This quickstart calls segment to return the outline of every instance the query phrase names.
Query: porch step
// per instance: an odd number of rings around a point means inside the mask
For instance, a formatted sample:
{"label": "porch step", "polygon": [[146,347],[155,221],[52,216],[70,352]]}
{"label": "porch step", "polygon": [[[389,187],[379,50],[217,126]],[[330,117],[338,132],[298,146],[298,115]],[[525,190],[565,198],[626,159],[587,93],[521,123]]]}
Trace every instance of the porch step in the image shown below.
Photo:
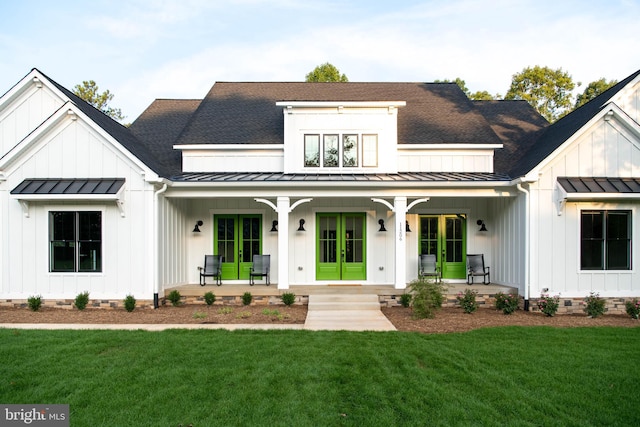
{"label": "porch step", "polygon": [[309,295],[308,310],[307,317],[303,329],[314,330],[338,330],[361,331],[387,331],[396,329],[382,313],[380,307],[378,295],[346,294],[339,295]]}

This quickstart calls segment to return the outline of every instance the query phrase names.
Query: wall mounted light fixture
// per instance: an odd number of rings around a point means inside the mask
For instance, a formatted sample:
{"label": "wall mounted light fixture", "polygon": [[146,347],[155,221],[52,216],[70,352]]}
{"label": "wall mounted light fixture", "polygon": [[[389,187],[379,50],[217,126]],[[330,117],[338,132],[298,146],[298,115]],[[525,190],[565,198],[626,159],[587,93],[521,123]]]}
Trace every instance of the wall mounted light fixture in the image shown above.
{"label": "wall mounted light fixture", "polygon": [[193,231],[194,233],[198,232],[197,233],[201,232],[199,227],[203,225],[203,221],[202,220],[198,220],[196,223],[194,228]]}
{"label": "wall mounted light fixture", "polygon": [[484,232],[488,231],[483,220],[479,219],[477,221],[477,225],[480,226],[479,232]]}
{"label": "wall mounted light fixture", "polygon": [[410,227],[408,221],[406,221],[406,225],[405,232],[407,232],[407,233],[411,232]]}
{"label": "wall mounted light fixture", "polygon": [[278,227],[277,229],[278,223],[278,221],[277,220],[273,220],[272,223],[272,227],[270,231],[271,232],[278,232]]}
{"label": "wall mounted light fixture", "polygon": [[299,222],[299,229],[298,227],[297,231],[307,231],[304,228],[305,221],[304,219],[300,219]]}
{"label": "wall mounted light fixture", "polygon": [[384,220],[382,219],[381,218],[378,222],[379,226],[380,224],[379,232],[385,232],[387,231],[384,224]]}

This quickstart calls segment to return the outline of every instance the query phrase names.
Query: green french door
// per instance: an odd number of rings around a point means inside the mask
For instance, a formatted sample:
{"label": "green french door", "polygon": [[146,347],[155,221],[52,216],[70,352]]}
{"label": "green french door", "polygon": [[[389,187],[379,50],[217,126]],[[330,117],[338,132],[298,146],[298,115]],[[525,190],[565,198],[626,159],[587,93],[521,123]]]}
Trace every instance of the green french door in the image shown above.
{"label": "green french door", "polygon": [[222,263],[221,267],[222,279],[232,280],[239,279],[248,279],[254,254],[261,254],[262,246],[262,220],[261,215],[215,215],[214,220],[214,255],[222,255]]}
{"label": "green french door", "polygon": [[464,217],[456,215],[432,215],[430,216],[420,216],[420,227],[419,254],[435,254],[442,273],[442,278],[457,279],[466,278],[466,221]]}
{"label": "green french door", "polygon": [[361,213],[318,213],[316,220],[316,280],[366,280],[366,237],[365,214]]}

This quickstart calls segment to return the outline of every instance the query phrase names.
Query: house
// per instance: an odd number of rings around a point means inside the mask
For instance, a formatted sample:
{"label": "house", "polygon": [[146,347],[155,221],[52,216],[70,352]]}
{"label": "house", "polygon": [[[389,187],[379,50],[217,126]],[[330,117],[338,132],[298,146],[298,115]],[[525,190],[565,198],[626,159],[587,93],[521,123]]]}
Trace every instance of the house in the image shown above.
{"label": "house", "polygon": [[637,209],[640,195],[640,70],[551,126],[524,101],[470,101],[455,83],[216,83],[202,100],[155,100],[128,129],[104,115],[35,68],[0,98],[0,301],[6,303],[36,294],[52,300],[70,300],[83,290],[103,301],[120,301],[128,294],[157,304],[167,288],[198,282],[204,254],[223,255],[222,278],[225,287],[248,282],[253,254],[271,254],[271,281],[279,288],[343,284],[386,285],[402,291],[417,276],[419,254],[435,253],[444,281],[450,283],[466,283],[466,254],[484,254],[493,282],[517,288],[526,306],[543,292],[558,293],[570,303],[594,292],[612,300],[640,295],[640,273],[636,251],[640,228]]}

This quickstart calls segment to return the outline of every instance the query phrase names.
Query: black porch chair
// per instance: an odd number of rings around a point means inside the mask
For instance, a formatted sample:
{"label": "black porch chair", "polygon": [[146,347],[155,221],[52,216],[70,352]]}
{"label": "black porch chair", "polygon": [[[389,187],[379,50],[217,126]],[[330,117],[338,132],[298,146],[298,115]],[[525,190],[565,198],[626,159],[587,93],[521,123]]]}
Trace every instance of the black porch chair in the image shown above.
{"label": "black porch chair", "polygon": [[435,277],[436,283],[441,283],[441,275],[439,267],[438,268],[437,263],[436,254],[421,254],[419,262],[419,277]]}
{"label": "black porch chair", "polygon": [[484,254],[467,254],[467,284],[473,284],[475,277],[481,276],[484,284],[486,285],[490,284],[490,267],[484,265]]}
{"label": "black porch chair", "polygon": [[253,263],[250,273],[250,286],[254,286],[256,277],[260,278],[265,276],[266,285],[269,286],[270,284],[270,255],[253,255],[252,263]]}
{"label": "black porch chair", "polygon": [[205,277],[215,277],[217,286],[221,286],[221,273],[222,255],[205,255],[204,267],[197,267],[200,271],[200,285],[205,286],[206,282]]}

